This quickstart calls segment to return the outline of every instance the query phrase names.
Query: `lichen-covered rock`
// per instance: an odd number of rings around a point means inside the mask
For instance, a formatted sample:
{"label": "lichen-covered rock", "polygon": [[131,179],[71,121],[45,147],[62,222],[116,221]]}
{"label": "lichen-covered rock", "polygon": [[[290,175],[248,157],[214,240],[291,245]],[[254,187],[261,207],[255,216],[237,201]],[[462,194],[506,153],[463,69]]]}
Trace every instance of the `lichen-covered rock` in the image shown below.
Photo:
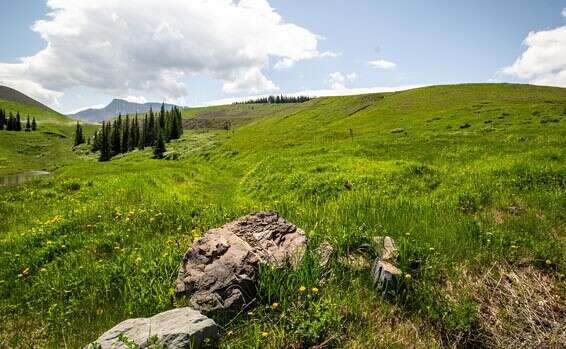
{"label": "lichen-covered rock", "polygon": [[176,295],[186,295],[190,306],[201,311],[211,311],[220,309],[239,310],[252,301],[255,297],[257,276],[260,263],[279,266],[288,263],[295,264],[301,260],[306,244],[306,237],[304,231],[287,222],[274,212],[264,212],[243,217],[216,229],[211,229],[201,238],[195,241],[186,253],[181,264],[175,288]]}
{"label": "lichen-covered rock", "polygon": [[216,323],[199,312],[189,308],[180,308],[164,312],[156,315],[150,318],[141,318],[125,320],[106,332],[93,343],[84,348],[119,349],[127,349],[130,347],[125,343],[134,343],[141,348],[149,348],[154,339],[160,347],[169,349],[194,348],[202,348],[206,344],[215,342],[218,338],[218,329]]}
{"label": "lichen-covered rock", "polygon": [[372,265],[371,272],[374,287],[384,292],[395,277],[403,273],[396,267],[395,262],[398,252],[393,239],[387,236],[383,237],[376,237],[374,241],[378,253],[378,257],[374,261]]}

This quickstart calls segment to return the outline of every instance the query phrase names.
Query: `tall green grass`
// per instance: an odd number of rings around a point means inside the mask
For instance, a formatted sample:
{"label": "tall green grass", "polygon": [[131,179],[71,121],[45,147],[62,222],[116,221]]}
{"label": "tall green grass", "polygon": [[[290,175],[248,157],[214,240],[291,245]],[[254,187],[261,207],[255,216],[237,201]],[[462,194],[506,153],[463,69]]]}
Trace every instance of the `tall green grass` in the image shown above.
{"label": "tall green grass", "polygon": [[[242,312],[234,319],[215,314],[222,331],[221,347],[233,348],[306,346],[323,343],[337,347],[404,347],[479,346],[475,336],[480,329],[475,287],[460,280],[474,280],[496,264],[533,265],[559,282],[559,275],[564,273],[566,208],[565,118],[566,94],[563,89],[513,85],[469,85],[436,87],[380,95],[322,98],[280,110],[263,106],[255,121],[228,132],[189,133],[168,147],[182,154],[180,161],[151,160],[151,150],[136,151],[103,164],[88,157],[63,162],[54,178],[0,190],[0,291],[0,346],[80,347],[125,318],[150,315],[184,303],[173,297],[172,288],[183,253],[204,231],[251,212],[272,209],[307,232],[310,244],[301,268],[262,269],[255,308]],[[394,238],[400,250],[398,264],[404,274],[383,298],[373,290],[367,265],[376,255],[372,240],[385,234]],[[329,241],[336,251],[326,268],[320,267],[315,250],[322,241]],[[347,262],[354,257],[366,263]],[[22,326],[31,329],[23,335]]]}

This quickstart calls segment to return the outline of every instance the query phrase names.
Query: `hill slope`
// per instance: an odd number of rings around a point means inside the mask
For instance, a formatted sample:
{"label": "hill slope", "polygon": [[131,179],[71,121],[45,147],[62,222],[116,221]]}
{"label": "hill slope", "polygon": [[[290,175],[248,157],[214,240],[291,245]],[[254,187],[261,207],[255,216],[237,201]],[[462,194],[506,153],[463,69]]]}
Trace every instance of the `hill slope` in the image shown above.
{"label": "hill slope", "polygon": [[[139,113],[147,113],[151,107],[154,111],[158,111],[161,107],[162,103],[145,103],[143,104],[130,102],[120,99],[114,99],[106,107],[98,109],[87,109],[71,115],[70,116],[77,119],[89,122],[101,122],[113,116]],[[169,104],[165,104],[166,109],[170,109],[175,105]]]}
{"label": "hill slope", "polygon": [[73,130],[76,122],[67,117],[60,114],[14,90],[0,87],[0,108],[13,113],[20,112],[24,126],[27,117],[36,118],[38,130],[34,132],[16,132],[0,131],[0,175],[18,173],[33,170],[50,170],[59,163],[75,157],[75,154],[71,151]]}
{"label": "hill slope", "polygon": [[[180,161],[151,160],[151,149],[129,153],[102,164],[90,159],[76,159],[57,171],[55,179],[14,188],[1,188],[0,217],[0,247],[0,273],[0,291],[0,346],[81,347],[123,319],[148,316],[184,303],[183,299],[171,300],[171,290],[185,249],[208,229],[254,211],[274,210],[306,231],[310,244],[302,267],[261,271],[256,307],[243,312],[233,321],[221,316],[214,317],[222,327],[221,348],[265,347],[270,348],[325,346],[341,348],[536,347],[559,347],[563,340],[566,306],[563,277],[566,265],[566,89],[520,85],[480,84],[430,87],[394,93],[322,98],[286,108],[260,106],[263,111],[231,131],[186,132],[183,138],[168,145],[169,150],[178,153]],[[404,275],[383,295],[374,290],[368,273],[376,252],[372,246],[376,236],[393,236],[399,249],[398,264]],[[188,119],[201,112],[204,117],[241,118],[242,109],[229,106],[185,111]],[[336,250],[327,267],[321,268],[314,252],[325,241]],[[20,336],[23,325],[33,336]]]}
{"label": "hill slope", "polygon": [[56,113],[52,109],[39,102],[24,94],[16,90],[9,87],[0,85],[0,99],[3,100],[13,102],[20,104],[37,108],[46,111]]}

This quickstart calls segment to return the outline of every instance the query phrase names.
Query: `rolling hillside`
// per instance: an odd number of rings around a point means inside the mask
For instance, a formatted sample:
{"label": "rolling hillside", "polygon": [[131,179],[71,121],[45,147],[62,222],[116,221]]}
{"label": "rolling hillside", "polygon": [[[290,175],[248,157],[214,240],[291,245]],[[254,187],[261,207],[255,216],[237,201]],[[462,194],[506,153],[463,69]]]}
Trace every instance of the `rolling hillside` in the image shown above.
{"label": "rolling hillside", "polygon": [[27,116],[31,118],[35,117],[38,125],[38,130],[34,132],[16,132],[0,131],[0,175],[7,174],[16,174],[24,171],[39,170],[51,170],[59,163],[71,158],[75,158],[75,154],[71,151],[72,139],[75,121],[54,111],[29,97],[15,90],[5,87],[0,87],[0,108],[13,113],[20,112],[24,124]]}
{"label": "rolling hillside", "polygon": [[[0,219],[0,252],[0,282],[0,347],[60,347],[63,342],[70,347],[81,347],[123,319],[144,317],[185,304],[183,299],[172,299],[172,288],[182,256],[193,240],[209,229],[246,214],[262,210],[273,210],[306,231],[310,243],[302,267],[261,271],[257,305],[231,320],[219,314],[211,314],[222,328],[220,348],[334,347],[338,348],[559,347],[564,341],[566,302],[563,277],[566,265],[566,89],[508,84],[473,84],[429,87],[393,93],[319,98],[298,105],[242,105],[183,110],[184,119],[231,120],[233,130],[208,128],[186,131],[184,137],[167,145],[179,160],[153,160],[150,148],[121,155],[104,164],[91,157],[73,158],[55,171],[55,178],[10,188],[1,188]],[[383,296],[374,290],[368,273],[375,254],[373,238],[390,235],[399,247],[398,264],[403,274]],[[316,250],[325,241],[336,251],[325,268],[319,265]]]}

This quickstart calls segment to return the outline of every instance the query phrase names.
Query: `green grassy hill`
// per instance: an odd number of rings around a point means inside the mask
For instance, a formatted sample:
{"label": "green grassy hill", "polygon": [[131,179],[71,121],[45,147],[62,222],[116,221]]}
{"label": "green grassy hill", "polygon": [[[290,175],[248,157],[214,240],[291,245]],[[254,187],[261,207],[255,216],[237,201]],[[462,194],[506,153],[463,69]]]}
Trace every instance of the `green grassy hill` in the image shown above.
{"label": "green grassy hill", "polygon": [[70,151],[75,122],[69,118],[57,113],[26,96],[3,93],[1,97],[10,98],[14,96],[14,100],[0,99],[0,108],[13,113],[19,112],[25,127],[26,117],[35,117],[38,125],[38,130],[34,132],[16,132],[0,131],[0,175],[13,174],[33,170],[52,170],[56,164],[68,159],[75,159],[74,153]]}
{"label": "green grassy hill", "polygon": [[[559,347],[563,340],[566,306],[564,282],[566,239],[566,89],[506,84],[478,84],[430,87],[395,93],[319,98],[297,105],[239,105],[185,110],[184,118],[232,119],[236,129],[188,132],[167,148],[183,155],[179,161],[152,160],[151,149],[121,155],[106,163],[97,163],[92,157],[69,160],[57,169],[54,178],[0,190],[0,298],[0,347],[80,347],[123,319],[154,314],[183,303],[172,299],[172,288],[181,257],[192,241],[208,229],[254,211],[275,210],[307,232],[310,246],[303,266],[295,270],[262,270],[257,308],[230,321],[218,315],[223,348],[327,346],[341,348],[525,347]],[[383,298],[372,289],[368,267],[373,257],[372,238],[385,235],[393,236],[399,248],[399,265],[404,274]],[[312,252],[325,240],[337,249],[328,269],[320,268]],[[298,291],[300,285],[308,289],[305,295]],[[275,311],[269,306],[276,301],[280,305]]]}

